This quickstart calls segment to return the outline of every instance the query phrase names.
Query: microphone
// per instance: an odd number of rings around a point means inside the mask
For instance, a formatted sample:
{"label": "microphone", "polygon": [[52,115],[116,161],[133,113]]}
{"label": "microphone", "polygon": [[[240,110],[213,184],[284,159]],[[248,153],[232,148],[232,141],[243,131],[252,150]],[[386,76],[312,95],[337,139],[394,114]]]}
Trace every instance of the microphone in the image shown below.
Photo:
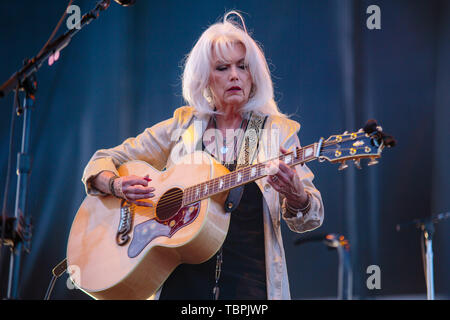
{"label": "microphone", "polygon": [[325,240],[326,236],[326,234],[316,234],[318,235],[314,235],[307,237],[300,238],[295,241],[294,240],[294,245],[299,245],[308,242],[317,242]]}
{"label": "microphone", "polygon": [[135,4],[136,0],[113,0],[120,5],[125,7],[127,6],[131,6]]}

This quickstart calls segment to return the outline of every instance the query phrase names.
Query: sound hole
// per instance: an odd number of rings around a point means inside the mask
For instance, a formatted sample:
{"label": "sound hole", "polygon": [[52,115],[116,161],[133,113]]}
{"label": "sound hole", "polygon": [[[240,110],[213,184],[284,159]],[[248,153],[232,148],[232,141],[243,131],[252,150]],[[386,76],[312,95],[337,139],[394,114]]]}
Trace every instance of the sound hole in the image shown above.
{"label": "sound hole", "polygon": [[158,202],[156,209],[156,215],[159,221],[165,221],[170,219],[177,214],[180,209],[182,205],[182,201],[183,191],[178,188],[174,188],[169,190],[165,193],[163,195]]}

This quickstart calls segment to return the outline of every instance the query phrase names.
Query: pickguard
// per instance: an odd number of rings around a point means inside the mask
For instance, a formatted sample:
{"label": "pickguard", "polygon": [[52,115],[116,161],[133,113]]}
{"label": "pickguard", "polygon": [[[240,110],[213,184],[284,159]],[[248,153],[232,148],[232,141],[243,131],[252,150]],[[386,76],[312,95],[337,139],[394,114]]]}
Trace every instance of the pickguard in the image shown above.
{"label": "pickguard", "polygon": [[200,202],[197,202],[181,208],[177,213],[177,214],[167,221],[161,222],[156,219],[151,219],[135,226],[132,240],[128,248],[128,256],[131,258],[138,256],[147,245],[154,239],[160,236],[172,237],[177,231],[193,222],[198,215],[200,210]]}

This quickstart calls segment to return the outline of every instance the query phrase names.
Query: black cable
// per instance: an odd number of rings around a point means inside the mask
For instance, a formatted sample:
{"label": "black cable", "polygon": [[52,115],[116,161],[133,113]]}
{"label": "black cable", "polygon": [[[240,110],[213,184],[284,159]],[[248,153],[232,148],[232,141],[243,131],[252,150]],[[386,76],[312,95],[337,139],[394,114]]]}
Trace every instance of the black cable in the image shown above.
{"label": "black cable", "polygon": [[65,17],[67,13],[67,10],[71,5],[73,1],[74,0],[69,0],[69,2],[63,14],[55,28],[47,41],[43,47],[40,51],[37,56],[40,56],[54,37],[61,25],[61,24]]}
{"label": "black cable", "polygon": [[44,300],[50,300],[50,297],[54,287],[55,283],[57,279],[58,278],[54,275],[53,275],[50,282],[49,287],[48,287],[45,295]]}

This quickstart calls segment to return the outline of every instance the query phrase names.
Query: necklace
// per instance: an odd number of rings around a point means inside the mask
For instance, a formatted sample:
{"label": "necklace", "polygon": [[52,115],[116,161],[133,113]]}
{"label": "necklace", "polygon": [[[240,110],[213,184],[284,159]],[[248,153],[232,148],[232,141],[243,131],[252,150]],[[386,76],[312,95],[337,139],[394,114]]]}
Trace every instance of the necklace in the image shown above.
{"label": "necklace", "polygon": [[[218,253],[216,258],[215,281],[215,285],[213,289],[213,299],[218,301],[219,295],[219,281],[221,274],[221,268],[223,261],[223,247],[221,247]],[[234,153],[236,158],[231,166],[226,163],[224,164],[230,171],[234,170],[237,163],[237,157],[236,153],[237,145],[240,139],[241,131],[239,136],[234,146]],[[223,155],[228,153],[228,148],[226,142],[226,138],[224,135],[223,140],[223,145],[220,151],[221,155],[220,156],[220,161],[222,164]],[[215,114],[213,117],[215,132],[214,131],[215,137],[216,149],[218,153],[219,151],[217,132],[218,129],[217,126]],[[240,125],[241,130],[246,119],[244,115]],[[252,113],[250,113],[250,120]],[[248,126],[248,121],[247,124]],[[234,134],[233,137],[234,139]]]}
{"label": "necklace", "polygon": [[[229,149],[227,145],[226,138],[226,133],[223,137],[223,143],[221,148],[219,148],[218,142],[217,131],[218,130],[217,126],[216,117],[214,114],[213,118],[215,131],[214,133],[215,135],[216,149],[218,153],[220,153],[219,158],[220,156],[220,161],[223,162],[223,156],[227,154]],[[238,145],[239,139],[240,141],[241,132],[239,132],[239,136],[237,140],[233,145],[234,145],[234,155],[236,155],[237,143]],[[246,117],[243,117],[240,126],[239,130],[242,130]],[[235,137],[233,134],[233,138]]]}

